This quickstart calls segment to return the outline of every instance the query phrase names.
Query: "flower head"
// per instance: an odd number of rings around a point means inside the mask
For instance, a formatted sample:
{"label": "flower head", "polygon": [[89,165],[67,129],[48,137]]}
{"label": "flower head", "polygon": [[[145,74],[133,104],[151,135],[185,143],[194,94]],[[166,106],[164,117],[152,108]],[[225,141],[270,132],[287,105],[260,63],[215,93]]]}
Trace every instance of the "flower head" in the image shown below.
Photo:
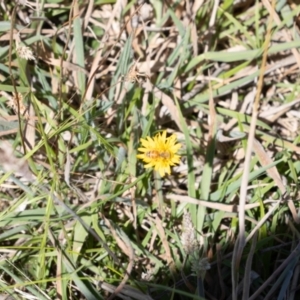
{"label": "flower head", "polygon": [[13,109],[16,114],[18,113],[18,110],[20,110],[21,115],[27,115],[28,117],[28,113],[27,108],[28,108],[24,102],[24,99],[22,94],[20,93],[16,93],[18,94],[13,93],[13,96],[7,101],[7,105]]}
{"label": "flower head", "polygon": [[184,251],[185,249],[186,254],[191,254],[196,251],[199,247],[197,240],[195,228],[192,222],[192,218],[190,213],[185,211],[183,217],[182,223],[183,231],[182,229],[181,239],[183,247]]}
{"label": "flower head", "polygon": [[35,60],[35,58],[32,51],[29,47],[23,46],[18,46],[16,50],[19,57],[22,58],[26,60]]}
{"label": "flower head", "polygon": [[170,174],[170,166],[174,166],[175,164],[179,164],[180,160],[180,156],[176,154],[181,146],[181,144],[177,142],[177,138],[174,134],[167,138],[166,135],[166,131],[161,132],[163,133],[159,133],[153,138],[147,136],[146,139],[141,138],[140,141],[143,147],[137,149],[142,153],[137,155],[137,158],[142,159],[145,164],[145,168],[154,168],[158,172],[162,178],[165,174],[165,173]]}

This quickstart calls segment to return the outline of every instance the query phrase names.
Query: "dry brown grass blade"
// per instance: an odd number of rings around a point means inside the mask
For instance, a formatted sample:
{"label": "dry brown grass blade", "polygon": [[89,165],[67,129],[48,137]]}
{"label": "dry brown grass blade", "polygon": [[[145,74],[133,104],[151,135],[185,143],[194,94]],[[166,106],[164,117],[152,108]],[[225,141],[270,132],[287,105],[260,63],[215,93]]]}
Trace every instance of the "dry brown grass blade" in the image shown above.
{"label": "dry brown grass blade", "polygon": [[[141,16],[138,16],[135,11],[135,8],[132,6],[130,10],[131,16],[127,16],[125,19],[126,23],[126,28],[127,32],[131,35],[132,33],[132,47],[133,51],[137,53],[140,58],[144,56],[140,44],[138,37],[141,32],[145,32],[144,28],[142,28],[146,25],[140,26],[138,28],[139,19],[142,19]],[[131,22],[129,22],[131,18],[132,18]]]}
{"label": "dry brown grass blade", "polygon": [[[73,1],[72,7],[73,7],[72,15],[73,19],[77,18],[80,14],[79,5],[77,1]],[[77,90],[80,90],[80,72],[73,71],[72,77],[74,78],[74,83]],[[71,58],[73,63],[76,64],[77,62],[76,52],[74,51],[73,50],[72,53]],[[74,49],[74,45],[75,43],[73,39],[72,42],[73,48],[72,50]],[[71,19],[69,21],[70,26],[69,29],[72,26]],[[70,38],[71,40],[71,38],[70,34],[68,38]],[[71,13],[70,16],[71,18]],[[71,33],[71,30],[70,31]]]}
{"label": "dry brown grass blade", "polygon": [[[292,55],[282,59],[281,59],[274,63],[270,64],[265,68],[264,75],[268,75],[269,74],[275,70],[295,64],[297,62],[295,57]],[[238,79],[240,79],[248,76],[252,74],[257,71],[257,67],[250,67],[250,66],[233,76],[228,79],[224,80],[218,84],[214,85],[214,89],[218,89],[225,85],[226,85]],[[239,88],[243,87],[252,82],[253,82],[253,79],[252,79],[248,81],[244,81],[239,87]],[[227,90],[221,94],[223,96],[232,93],[233,90]]]}
{"label": "dry brown grass blade", "polygon": [[[147,300],[154,300],[153,298],[146,294],[142,292],[127,285],[127,286],[124,287],[121,293],[123,294],[118,296],[121,298],[124,299],[128,299]],[[116,289],[116,287],[108,283],[104,282],[100,282],[99,285],[100,288],[113,294]]]}
{"label": "dry brown grass blade", "polygon": [[[264,167],[274,162],[272,160],[264,150],[261,144],[256,140],[254,140],[253,147],[255,152],[258,157],[261,164]],[[274,181],[276,185],[280,190],[283,196],[284,195],[285,195],[287,191],[284,184],[281,179],[278,171],[276,167],[275,166],[268,169],[267,168],[267,173]],[[294,201],[288,200],[287,204],[288,204],[290,210],[293,216],[294,221],[298,224],[300,223],[300,220],[297,213],[296,208],[293,202]]]}
{"label": "dry brown grass blade", "polygon": [[271,122],[275,122],[278,118],[290,110],[291,108],[292,107],[299,103],[300,103],[300,99],[299,98],[287,103],[286,103],[277,107],[270,108],[270,109],[263,112],[258,115],[260,116],[258,117],[263,118]]}
{"label": "dry brown grass blade", "polygon": [[282,203],[282,201],[278,200],[276,200],[275,203],[272,200],[273,204],[268,211],[264,216],[263,218],[258,221],[253,229],[249,234],[246,239],[246,243],[249,242],[261,227],[275,212]]}
{"label": "dry brown grass blade", "polygon": [[110,232],[116,241],[118,245],[123,252],[125,254],[129,257],[131,257],[132,246],[128,248],[128,245],[120,238],[115,229],[107,219],[104,215],[100,215],[101,219],[105,222],[105,224],[109,229]]}
{"label": "dry brown grass blade", "polygon": [[[214,0],[213,4],[214,3],[209,23],[209,30],[212,31],[215,24],[216,19],[218,10],[219,2],[219,0]],[[208,43],[205,45],[204,52],[207,52],[209,50],[211,42],[211,39],[212,35],[210,35],[210,39]]]}
{"label": "dry brown grass blade", "polygon": [[[272,17],[277,25],[280,26],[281,26],[282,22],[279,16],[276,11],[274,6],[270,4],[271,3],[267,0],[262,0],[263,5],[264,5],[269,12],[269,13]],[[282,30],[285,40],[288,42],[292,41],[291,36],[295,35],[294,34],[293,32],[288,32],[284,27]],[[300,68],[300,56],[298,50],[295,48],[294,48],[291,50],[295,58],[298,65],[299,70]]]}
{"label": "dry brown grass blade", "polygon": [[167,95],[160,90],[156,87],[148,80],[143,85],[145,88],[145,94],[151,92],[153,93],[155,97],[161,100],[162,104],[166,106],[170,114],[171,118],[176,124],[181,131],[183,131],[182,128],[178,109],[175,104],[172,98]]}
{"label": "dry brown grass blade", "polygon": [[192,3],[189,2],[192,2],[188,0],[187,2],[186,0],[186,8],[187,16],[184,17],[183,23],[185,26],[190,27],[191,39],[192,44],[193,48],[193,52],[194,56],[198,55],[198,41],[199,39],[197,31],[197,27],[195,22],[196,18],[196,12],[198,11],[193,10]]}
{"label": "dry brown grass blade", "polygon": [[[265,41],[264,48],[257,87],[256,95],[252,111],[252,117],[251,121],[247,147],[245,158],[244,168],[240,190],[240,196],[239,203],[240,207],[239,214],[239,233],[232,260],[232,296],[233,300],[237,300],[238,269],[239,269],[243,251],[246,242],[245,231],[245,209],[247,193],[248,181],[250,170],[250,165],[252,154],[252,145],[253,145],[256,128],[256,123],[258,115],[259,103],[261,93],[264,81],[264,76],[265,70],[267,63],[268,49],[271,39],[271,32],[273,20],[273,14],[271,14],[268,20],[267,34]],[[275,0],[272,0],[272,6],[274,10],[275,4]]]}
{"label": "dry brown grass blade", "polygon": [[[196,199],[188,196],[184,196],[175,194],[170,194],[165,197],[168,199],[181,202],[183,203],[187,203],[199,205],[219,211],[230,212],[239,212],[240,209],[238,205],[234,205],[219,203],[209,201],[201,200]],[[255,208],[260,206],[260,203],[252,203],[250,204],[246,204],[244,208],[247,210]],[[264,200],[263,203],[265,204],[272,203],[276,203],[279,201],[271,200]]]}
{"label": "dry brown grass blade", "polygon": [[171,273],[174,273],[175,271],[175,263],[172,257],[172,255],[169,243],[166,236],[164,228],[162,224],[162,220],[157,216],[155,219],[150,216],[147,217],[151,220],[152,224],[153,222],[153,227],[156,229],[163,245],[163,249],[165,250],[165,255],[163,259],[166,260],[170,269]]}
{"label": "dry brown grass blade", "polygon": [[84,29],[87,27],[90,21],[90,19],[94,9],[94,0],[89,0],[88,2],[88,6],[84,17],[84,21],[83,25]]}
{"label": "dry brown grass blade", "polygon": [[64,73],[70,72],[74,72],[79,73],[77,72],[82,72],[86,75],[88,75],[88,72],[83,68],[70,62],[66,61],[62,59],[56,59],[52,57],[47,57],[41,53],[42,54],[38,57],[43,60],[48,64],[52,65],[56,67],[62,66],[63,70],[64,68]]}
{"label": "dry brown grass blade", "polygon": [[135,255],[134,256],[134,251],[129,241],[127,243],[126,239],[121,239],[114,228],[106,218],[102,215],[101,214],[102,221],[103,219],[106,225],[109,229],[111,234],[112,234],[118,245],[122,250],[128,257],[129,258],[129,262],[126,268],[126,271],[120,284],[116,288],[113,293],[109,298],[108,296],[108,300],[112,300],[116,295],[120,293],[125,286],[125,285],[128,280],[133,268]]}
{"label": "dry brown grass blade", "polygon": [[[272,160],[265,151],[261,144],[255,139],[254,138],[253,147],[254,151],[258,157],[259,160],[262,166],[265,167],[268,165],[272,164],[273,162]],[[272,167],[267,169],[267,171],[266,171],[270,177],[274,180],[276,185],[279,187],[280,191],[284,194],[286,191],[285,187],[280,178],[279,172],[275,166]]]}
{"label": "dry brown grass blade", "polygon": [[[279,148],[287,149],[298,154],[300,154],[300,147],[299,147],[288,141],[282,139],[278,139],[278,137],[273,136],[268,134],[268,133],[258,130],[256,130],[256,134],[259,135],[259,138],[265,141],[276,145],[277,146],[281,147]],[[244,124],[243,123],[243,127],[245,131],[249,132],[250,129],[248,125]]]}
{"label": "dry brown grass blade", "polygon": [[[107,47],[102,46],[106,44],[108,39],[108,34],[114,21],[117,16],[118,12],[122,9],[123,1],[121,0],[117,0],[114,6],[113,10],[109,19],[105,27],[105,30],[106,34],[104,34],[101,40],[101,49],[98,50],[93,61],[89,75],[87,89],[85,96],[85,99],[90,100],[92,99],[92,95],[94,90],[95,82],[95,74],[99,67],[100,63],[103,59],[103,57],[108,54],[103,55],[103,50],[107,49],[105,48]],[[116,41],[115,45],[118,42]],[[114,47],[113,45],[112,48]]]}
{"label": "dry brown grass blade", "polygon": [[28,151],[32,150],[35,146],[36,131],[35,130],[35,112],[33,107],[34,106],[30,104],[29,107],[29,117],[27,120],[24,133],[24,137],[26,149]]}
{"label": "dry brown grass blade", "polygon": [[[3,120],[4,125],[9,120],[19,120],[19,112],[23,117],[25,125],[24,134],[24,143],[26,151],[33,149],[35,145],[35,139],[36,135],[35,128],[35,122],[37,118],[35,116],[35,112],[33,107],[30,103],[29,107],[24,101],[24,96],[20,93],[11,96],[7,93],[2,91],[1,93],[7,100],[6,104],[15,111],[18,116],[7,116],[5,121]],[[17,132],[14,128],[13,130],[1,131],[0,136],[9,134]]]}

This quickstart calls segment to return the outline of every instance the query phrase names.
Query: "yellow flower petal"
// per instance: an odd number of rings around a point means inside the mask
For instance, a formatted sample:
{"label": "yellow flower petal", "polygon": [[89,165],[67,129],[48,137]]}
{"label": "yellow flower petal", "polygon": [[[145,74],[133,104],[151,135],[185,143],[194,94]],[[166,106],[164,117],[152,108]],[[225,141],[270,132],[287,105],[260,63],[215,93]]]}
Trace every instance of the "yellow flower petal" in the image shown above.
{"label": "yellow flower petal", "polygon": [[141,138],[140,140],[142,147],[138,148],[139,153],[136,158],[142,159],[145,164],[145,168],[154,168],[160,175],[162,178],[166,173],[171,174],[171,169],[170,167],[180,163],[180,157],[177,153],[181,147],[181,143],[177,143],[177,138],[174,134],[167,138],[167,132],[163,131],[152,138],[147,135],[146,139]]}

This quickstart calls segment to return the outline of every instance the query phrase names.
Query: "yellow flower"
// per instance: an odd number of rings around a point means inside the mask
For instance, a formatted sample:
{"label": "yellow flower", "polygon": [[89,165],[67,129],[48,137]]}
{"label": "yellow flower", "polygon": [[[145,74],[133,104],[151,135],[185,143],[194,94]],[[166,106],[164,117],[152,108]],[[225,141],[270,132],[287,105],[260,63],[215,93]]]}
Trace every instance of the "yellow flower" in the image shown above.
{"label": "yellow flower", "polygon": [[166,131],[161,132],[163,133],[159,133],[153,138],[147,136],[146,139],[141,138],[140,141],[143,147],[137,149],[143,154],[138,154],[136,157],[143,160],[145,164],[145,168],[150,168],[154,167],[155,170],[159,172],[160,176],[163,177],[165,173],[170,174],[170,166],[174,166],[175,164],[179,164],[180,160],[180,156],[176,154],[181,146],[181,144],[177,142],[177,138],[174,134],[167,138],[166,135]]}

